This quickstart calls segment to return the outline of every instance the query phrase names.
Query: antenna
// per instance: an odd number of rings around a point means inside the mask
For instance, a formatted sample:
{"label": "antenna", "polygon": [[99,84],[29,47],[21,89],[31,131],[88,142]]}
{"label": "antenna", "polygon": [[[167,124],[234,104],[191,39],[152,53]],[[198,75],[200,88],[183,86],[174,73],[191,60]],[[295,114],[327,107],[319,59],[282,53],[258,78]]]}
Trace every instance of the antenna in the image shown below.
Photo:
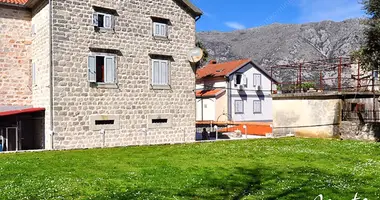
{"label": "antenna", "polygon": [[203,55],[203,50],[200,48],[196,47],[192,49],[191,49],[188,54],[188,58],[189,62],[193,63],[197,63],[198,62],[202,59]]}

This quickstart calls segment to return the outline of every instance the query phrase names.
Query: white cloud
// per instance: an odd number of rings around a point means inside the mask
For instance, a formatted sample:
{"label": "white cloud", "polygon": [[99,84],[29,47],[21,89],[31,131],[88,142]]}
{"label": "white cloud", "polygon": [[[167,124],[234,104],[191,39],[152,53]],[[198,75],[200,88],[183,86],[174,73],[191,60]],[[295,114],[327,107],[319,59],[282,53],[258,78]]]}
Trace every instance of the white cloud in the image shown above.
{"label": "white cloud", "polygon": [[359,0],[300,0],[298,5],[301,11],[300,22],[315,22],[325,20],[341,21],[350,18],[361,17],[365,15],[362,9],[362,5],[359,2]]}
{"label": "white cloud", "polygon": [[233,29],[237,30],[246,29],[246,27],[244,25],[237,22],[225,22],[225,25]]}

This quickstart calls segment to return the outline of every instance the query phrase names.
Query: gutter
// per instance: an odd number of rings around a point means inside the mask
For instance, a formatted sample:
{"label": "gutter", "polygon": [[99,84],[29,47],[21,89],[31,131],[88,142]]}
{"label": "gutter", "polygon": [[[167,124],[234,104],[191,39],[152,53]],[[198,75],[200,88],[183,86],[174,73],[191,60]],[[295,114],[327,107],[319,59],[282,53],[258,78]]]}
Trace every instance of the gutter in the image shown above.
{"label": "gutter", "polygon": [[52,32],[53,28],[52,25],[53,11],[52,0],[49,0],[49,13],[50,11],[49,18],[49,48],[50,58],[49,75],[50,95],[50,106],[49,104],[50,110],[50,130],[49,130],[51,137],[51,149],[54,149],[54,130],[53,125],[54,127],[53,119],[54,115],[53,114],[54,109],[53,106],[54,99],[53,98],[53,70],[54,72],[53,65],[53,50],[52,44],[53,46],[52,39]]}

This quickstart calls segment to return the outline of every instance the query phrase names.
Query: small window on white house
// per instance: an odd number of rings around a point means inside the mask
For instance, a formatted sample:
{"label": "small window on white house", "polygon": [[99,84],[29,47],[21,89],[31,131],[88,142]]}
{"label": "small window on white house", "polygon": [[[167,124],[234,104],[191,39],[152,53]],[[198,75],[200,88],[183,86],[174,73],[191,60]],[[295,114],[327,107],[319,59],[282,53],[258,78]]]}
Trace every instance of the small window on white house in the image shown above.
{"label": "small window on white house", "polygon": [[254,74],[254,78],[253,76],[254,82],[253,80],[254,84],[253,86],[256,87],[260,86],[260,88],[262,83],[261,78],[261,74]]}
{"label": "small window on white house", "polygon": [[247,78],[242,74],[235,74],[234,76],[234,80],[235,86],[237,86],[242,85],[246,87],[247,85]]}
{"label": "small window on white house", "polygon": [[32,36],[35,36],[36,34],[36,25],[34,24],[32,24],[31,31]]}
{"label": "small window on white house", "polygon": [[164,23],[158,22],[153,22],[153,36],[164,37],[168,37],[168,25]]}
{"label": "small window on white house", "polygon": [[262,104],[260,100],[254,100],[253,103],[253,113],[256,114],[261,114],[262,112]]}
{"label": "small window on white house", "polygon": [[151,84],[155,86],[168,86],[170,81],[169,79],[170,77],[170,70],[169,66],[170,62],[167,60],[153,59],[152,62],[152,82]]}
{"label": "small window on white house", "polygon": [[93,13],[93,19],[92,19],[94,27],[109,29],[113,28],[113,24],[114,16],[109,14],[102,13],[96,12],[97,13]]}
{"label": "small window on white house", "polygon": [[92,55],[88,57],[88,76],[89,82],[94,83],[116,83],[116,71],[115,56]]}
{"label": "small window on white house", "polygon": [[243,114],[244,112],[244,104],[243,100],[235,100],[235,114]]}

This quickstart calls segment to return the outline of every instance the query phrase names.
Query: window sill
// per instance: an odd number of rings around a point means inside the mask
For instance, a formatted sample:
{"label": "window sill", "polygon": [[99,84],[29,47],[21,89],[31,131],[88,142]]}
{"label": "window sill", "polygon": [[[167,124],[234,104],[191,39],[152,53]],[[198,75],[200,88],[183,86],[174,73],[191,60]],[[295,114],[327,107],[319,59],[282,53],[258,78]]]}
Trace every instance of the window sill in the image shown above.
{"label": "window sill", "polygon": [[152,37],[156,40],[163,41],[169,41],[169,38],[166,36],[154,36]]}
{"label": "window sill", "polygon": [[104,33],[107,32],[111,32],[112,31],[113,33],[113,28],[109,28],[99,27],[94,27],[96,32]]}
{"label": "window sill", "polygon": [[115,83],[90,83],[90,86],[95,88],[108,89],[117,89],[119,88],[117,84]]}
{"label": "window sill", "polygon": [[171,86],[169,85],[151,85],[151,89],[156,90],[170,90],[171,88]]}

